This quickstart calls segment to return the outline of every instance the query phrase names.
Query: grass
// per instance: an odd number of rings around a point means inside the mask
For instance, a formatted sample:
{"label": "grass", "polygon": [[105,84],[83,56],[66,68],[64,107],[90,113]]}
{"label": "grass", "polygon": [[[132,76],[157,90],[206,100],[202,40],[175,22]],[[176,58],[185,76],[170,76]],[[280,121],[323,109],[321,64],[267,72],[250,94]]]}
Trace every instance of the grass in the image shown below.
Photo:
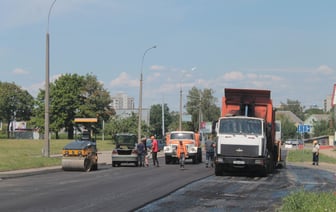
{"label": "grass", "polygon": [[[42,150],[44,146],[44,140],[29,140],[21,139],[23,140],[11,139],[0,139],[0,171],[4,171],[17,170],[21,169],[43,167],[61,165],[61,159],[60,155],[63,147],[72,140],[63,139],[59,140],[50,140],[50,157],[48,158],[42,156]],[[113,150],[113,142],[104,140],[106,141],[97,140],[97,147],[99,151],[109,150]]]}
{"label": "grass", "polygon": [[280,210],[278,211],[285,212],[290,212],[294,211],[299,212],[318,212],[322,211],[329,212],[336,211],[336,197],[335,193],[329,192],[309,192],[302,190],[298,191],[296,191],[287,196],[283,199],[283,204]]}
{"label": "grass", "polygon": [[[307,149],[303,149],[305,150],[292,150],[288,151],[287,157],[287,161],[290,162],[312,162],[312,154],[311,150]],[[333,158],[323,154],[324,153],[320,153],[321,155],[319,159],[319,162],[334,163],[336,163],[336,158]]]}
{"label": "grass", "polygon": [[[303,212],[308,212],[325,211],[327,212],[336,211],[336,196],[334,192],[310,192],[302,190],[292,192],[287,196],[283,198],[282,202],[282,206],[278,211],[285,212],[290,212],[294,211]],[[287,158],[288,162],[312,162],[312,154],[311,150],[306,149],[304,150],[292,150],[288,151]],[[319,161],[322,162],[336,164],[336,159],[320,153],[321,155]]]}

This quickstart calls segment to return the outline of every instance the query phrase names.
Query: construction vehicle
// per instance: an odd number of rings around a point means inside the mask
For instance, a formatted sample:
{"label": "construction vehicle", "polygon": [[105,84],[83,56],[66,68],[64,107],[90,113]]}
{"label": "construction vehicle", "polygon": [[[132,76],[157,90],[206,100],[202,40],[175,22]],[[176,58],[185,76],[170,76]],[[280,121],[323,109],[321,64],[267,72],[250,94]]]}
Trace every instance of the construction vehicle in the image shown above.
{"label": "construction vehicle", "polygon": [[222,175],[226,172],[235,171],[246,171],[250,174],[254,173],[261,176],[266,176],[274,171],[275,168],[281,160],[281,143],[277,142],[275,138],[275,110],[272,103],[271,96],[271,92],[268,90],[240,89],[225,88],[225,94],[222,98],[221,116],[215,124],[216,138],[215,171],[216,176]]}
{"label": "construction vehicle", "polygon": [[178,163],[178,158],[176,153],[177,149],[178,144],[179,146],[179,141],[182,141],[185,146],[186,146],[187,150],[186,160],[187,159],[191,159],[194,164],[202,162],[202,153],[200,139],[200,135],[201,134],[190,131],[173,131],[171,132],[166,134],[166,147],[165,145],[163,149],[165,156],[165,163],[167,164],[174,163]]}
{"label": "construction vehicle", "polygon": [[[62,169],[66,171],[72,170],[83,171],[89,172],[89,171],[98,169],[98,157],[96,143],[95,139],[92,139],[92,132],[85,130],[80,138],[68,144],[63,148],[62,153]],[[75,119],[75,123],[84,122],[97,122],[97,119],[93,119],[89,118],[88,119],[78,118],[80,119]]]}

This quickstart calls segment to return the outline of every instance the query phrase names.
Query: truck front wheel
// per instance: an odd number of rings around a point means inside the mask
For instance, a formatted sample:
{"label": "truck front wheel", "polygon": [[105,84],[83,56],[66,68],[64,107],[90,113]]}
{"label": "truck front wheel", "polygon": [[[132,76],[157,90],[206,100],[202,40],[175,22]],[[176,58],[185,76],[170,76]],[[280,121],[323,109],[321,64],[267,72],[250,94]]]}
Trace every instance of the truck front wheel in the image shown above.
{"label": "truck front wheel", "polygon": [[167,156],[165,156],[165,164],[170,164],[172,160],[171,157]]}

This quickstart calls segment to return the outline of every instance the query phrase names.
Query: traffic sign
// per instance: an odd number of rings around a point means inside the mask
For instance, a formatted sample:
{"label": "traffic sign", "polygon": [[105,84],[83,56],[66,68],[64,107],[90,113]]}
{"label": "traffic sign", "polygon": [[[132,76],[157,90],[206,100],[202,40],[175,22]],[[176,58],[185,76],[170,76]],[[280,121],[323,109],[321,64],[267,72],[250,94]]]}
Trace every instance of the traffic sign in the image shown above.
{"label": "traffic sign", "polygon": [[298,125],[297,132],[302,133],[310,132],[310,130],[311,126],[309,125]]}

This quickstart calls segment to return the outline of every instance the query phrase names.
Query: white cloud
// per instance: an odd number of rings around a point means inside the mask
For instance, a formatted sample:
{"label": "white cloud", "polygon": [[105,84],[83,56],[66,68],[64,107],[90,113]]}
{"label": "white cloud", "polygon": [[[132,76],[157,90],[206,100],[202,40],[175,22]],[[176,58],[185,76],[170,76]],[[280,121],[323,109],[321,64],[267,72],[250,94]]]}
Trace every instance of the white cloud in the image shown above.
{"label": "white cloud", "polygon": [[236,71],[232,71],[234,72],[229,72],[224,74],[222,77],[224,80],[229,81],[236,80],[240,80],[244,79],[244,74],[240,72]]}
{"label": "white cloud", "polygon": [[111,80],[110,85],[111,88],[118,87],[138,87],[140,82],[136,79],[131,79],[129,75],[125,72],[123,72],[115,79]]}
{"label": "white cloud", "polygon": [[334,70],[326,65],[322,65],[318,67],[317,70],[318,73],[316,74],[321,74],[330,75],[334,73]]}
{"label": "white cloud", "polygon": [[156,65],[152,65],[150,68],[150,70],[162,71],[168,69],[164,66]]}
{"label": "white cloud", "polygon": [[15,69],[11,72],[15,75],[25,75],[29,74],[29,71],[26,70],[21,68],[17,68]]}

